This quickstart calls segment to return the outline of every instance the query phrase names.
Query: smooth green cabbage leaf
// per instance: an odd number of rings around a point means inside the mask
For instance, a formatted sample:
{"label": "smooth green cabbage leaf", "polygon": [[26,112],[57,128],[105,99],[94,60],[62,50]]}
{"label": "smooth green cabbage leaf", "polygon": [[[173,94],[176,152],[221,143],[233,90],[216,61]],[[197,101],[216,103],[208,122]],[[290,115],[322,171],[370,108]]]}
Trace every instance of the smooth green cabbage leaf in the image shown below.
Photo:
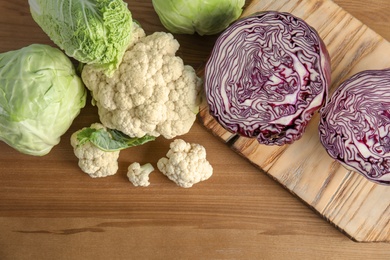
{"label": "smooth green cabbage leaf", "polygon": [[0,54],[0,139],[22,153],[39,156],[46,155],[60,141],[60,137],[67,131],[73,121],[85,105],[87,92],[79,76],[76,75],[75,69],[69,58],[60,50],[47,45],[33,44],[22,49],[6,52]]}
{"label": "smooth green cabbage leaf", "polygon": [[207,0],[209,1],[199,0],[188,1],[182,0],[153,0],[153,6],[160,19],[161,23],[172,33],[185,34],[192,34],[196,32],[200,35],[211,35],[216,34],[228,27],[230,23],[238,19],[242,12],[242,9],[245,3],[245,0]]}
{"label": "smooth green cabbage leaf", "polygon": [[57,46],[64,50],[67,55],[83,63],[89,64],[93,64],[102,69],[107,75],[111,75],[117,68],[121,62],[125,51],[131,40],[132,24],[132,20],[131,13],[127,7],[127,3],[121,0],[29,0],[30,10],[32,16],[35,21]]}

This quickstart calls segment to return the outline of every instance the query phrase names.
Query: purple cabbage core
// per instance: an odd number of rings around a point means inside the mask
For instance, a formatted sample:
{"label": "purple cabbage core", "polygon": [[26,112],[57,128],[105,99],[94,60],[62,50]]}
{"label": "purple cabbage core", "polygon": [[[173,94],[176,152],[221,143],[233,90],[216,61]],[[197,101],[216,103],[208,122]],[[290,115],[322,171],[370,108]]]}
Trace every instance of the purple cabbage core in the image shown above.
{"label": "purple cabbage core", "polygon": [[379,183],[390,185],[390,69],[385,70],[373,70],[363,71],[356,74],[341,84],[334,93],[327,104],[320,112],[321,116],[319,127],[320,140],[323,145],[331,157],[338,160],[346,167],[362,174],[370,180]]}
{"label": "purple cabbage core", "polygon": [[205,69],[204,85],[210,113],[225,129],[244,136],[257,138],[258,142],[269,145],[281,145],[292,142],[300,138],[313,114],[317,110],[324,104],[330,79],[330,59],[324,44],[316,31],[302,20],[288,13],[270,12],[263,12],[237,21],[222,33],[217,40]]}

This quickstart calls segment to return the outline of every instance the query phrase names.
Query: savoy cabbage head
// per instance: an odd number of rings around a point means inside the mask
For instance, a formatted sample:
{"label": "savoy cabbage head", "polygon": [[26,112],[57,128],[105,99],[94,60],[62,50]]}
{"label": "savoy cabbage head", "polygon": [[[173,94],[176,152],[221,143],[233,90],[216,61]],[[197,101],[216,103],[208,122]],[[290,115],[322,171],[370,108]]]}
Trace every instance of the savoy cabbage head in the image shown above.
{"label": "savoy cabbage head", "polygon": [[122,0],[29,0],[30,10],[32,16],[35,21],[57,46],[64,50],[67,55],[83,63],[90,64],[94,64],[102,69],[109,75],[117,68],[121,61],[124,53],[131,40],[132,24],[132,17],[126,3]]}

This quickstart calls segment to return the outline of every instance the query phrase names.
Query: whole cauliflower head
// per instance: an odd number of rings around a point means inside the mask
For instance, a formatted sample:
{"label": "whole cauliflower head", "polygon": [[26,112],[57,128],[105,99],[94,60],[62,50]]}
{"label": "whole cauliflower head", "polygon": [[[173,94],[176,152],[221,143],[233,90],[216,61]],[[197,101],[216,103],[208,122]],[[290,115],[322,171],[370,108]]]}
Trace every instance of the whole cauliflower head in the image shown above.
{"label": "whole cauliflower head", "polygon": [[[84,128],[74,132],[71,136],[71,144],[73,148],[75,156],[79,159],[78,165],[83,172],[87,173],[90,177],[94,178],[110,176],[115,174],[118,170],[118,165],[119,151],[109,152],[104,151],[100,149],[90,142],[89,141],[82,144],[81,145],[77,137],[78,133],[84,129]],[[94,123],[89,127],[97,129],[105,128],[102,124],[98,123]]]}
{"label": "whole cauliflower head", "polygon": [[179,48],[179,44],[170,33],[158,32],[145,36],[144,30],[134,23],[133,40],[126,52],[118,69],[112,77],[108,77],[103,73],[92,66],[86,65],[82,72],[82,78],[86,86],[90,90],[98,108],[100,120],[106,127],[119,130],[131,137],[141,137],[148,135],[157,137],[161,135],[168,139],[187,133],[195,121],[200,103],[201,80],[191,66],[183,64],[183,59],[174,55]]}
{"label": "whole cauliflower head", "polygon": [[206,157],[206,150],[202,145],[193,143],[188,143],[181,139],[177,139],[170,143],[170,149],[167,153],[166,156],[160,159],[157,164],[158,169],[171,180],[181,187],[188,188],[199,182],[209,179],[212,175],[213,169]]}

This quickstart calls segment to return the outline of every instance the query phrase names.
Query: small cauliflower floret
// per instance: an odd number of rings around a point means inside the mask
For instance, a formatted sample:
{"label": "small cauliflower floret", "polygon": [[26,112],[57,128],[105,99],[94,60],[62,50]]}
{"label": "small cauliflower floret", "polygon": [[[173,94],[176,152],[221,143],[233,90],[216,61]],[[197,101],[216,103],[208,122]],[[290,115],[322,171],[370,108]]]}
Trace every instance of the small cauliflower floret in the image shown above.
{"label": "small cauliflower floret", "polygon": [[206,158],[206,150],[201,144],[188,143],[181,139],[175,139],[170,145],[170,149],[166,155],[167,156],[160,159],[157,164],[158,169],[171,180],[181,187],[188,188],[201,181],[209,179],[212,175],[213,171],[212,167]]}
{"label": "small cauliflower floret", "polygon": [[[79,160],[78,164],[81,170],[86,173],[93,178],[104,177],[114,175],[118,170],[118,165],[119,151],[107,152],[100,149],[90,142],[89,141],[82,144],[81,145],[77,137],[78,133],[82,131],[85,128],[79,130],[72,134],[71,139],[71,144],[74,150],[74,154]],[[98,123],[94,123],[89,127],[96,129],[100,129],[105,128],[102,124]]]}
{"label": "small cauliflower floret", "polygon": [[82,78],[86,86],[90,90],[98,108],[100,120],[106,127],[120,131],[131,137],[142,137],[146,135],[157,137],[161,135],[168,139],[188,133],[196,119],[201,99],[200,95],[202,82],[192,67],[183,63],[183,59],[174,55],[179,48],[179,44],[170,33],[156,32],[147,36],[139,26],[135,24],[133,33],[135,37],[124,55],[122,62],[112,77],[108,77],[102,72],[87,64],[82,71]]}
{"label": "small cauliflower floret", "polygon": [[154,171],[154,167],[149,163],[145,164],[141,166],[138,162],[133,162],[135,163],[130,164],[128,168],[127,177],[128,177],[130,182],[135,186],[139,186],[146,187],[150,185],[149,178],[149,174]]}

